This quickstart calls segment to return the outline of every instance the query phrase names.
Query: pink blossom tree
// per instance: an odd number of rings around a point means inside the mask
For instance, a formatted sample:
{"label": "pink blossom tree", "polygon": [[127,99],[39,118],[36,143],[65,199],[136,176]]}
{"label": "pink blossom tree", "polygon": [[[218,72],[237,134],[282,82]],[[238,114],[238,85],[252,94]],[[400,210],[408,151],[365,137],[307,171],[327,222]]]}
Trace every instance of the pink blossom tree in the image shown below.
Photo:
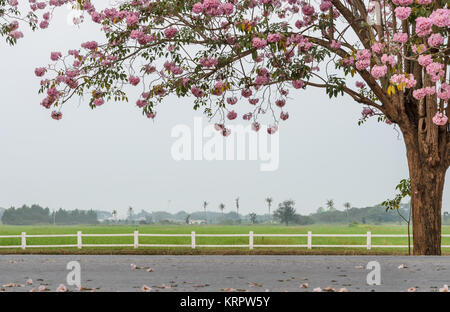
{"label": "pink blossom tree", "polygon": [[[28,25],[32,30],[48,28],[54,9],[65,4],[71,3],[74,5],[81,5],[81,2],[74,0],[26,0],[0,0],[0,36],[4,36],[8,44],[13,45],[24,36],[22,31],[23,25]],[[28,11],[24,12],[25,2],[29,3]]]}
{"label": "pink blossom tree", "polygon": [[[260,122],[270,116],[269,134],[277,131],[279,122],[288,118],[288,95],[293,89],[321,88],[331,97],[346,95],[363,106],[360,124],[373,116],[379,121],[397,125],[402,132],[406,146],[411,184],[414,253],[418,255],[437,255],[441,253],[441,208],[445,175],[450,163],[450,136],[448,123],[450,88],[448,79],[450,11],[446,0],[324,0],[310,1],[288,0],[245,0],[241,1],[199,0],[192,1],[170,0],[163,1],[129,0],[115,7],[97,10],[91,2],[78,0],[83,10],[105,33],[105,42],[88,41],[64,55],[59,52],[51,52],[52,66],[36,68],[36,75],[42,77],[40,93],[44,93],[43,106],[52,110],[51,115],[55,120],[62,117],[62,108],[75,96],[88,96],[92,109],[97,109],[108,100],[124,101],[128,99],[123,87],[128,84],[136,88],[131,97],[145,117],[155,118],[157,109],[167,95],[194,98],[194,109],[202,109],[205,114],[216,119],[216,129],[226,136],[230,133],[225,123],[239,117],[250,122],[255,131],[262,129]],[[358,81],[350,83],[354,76]]]}

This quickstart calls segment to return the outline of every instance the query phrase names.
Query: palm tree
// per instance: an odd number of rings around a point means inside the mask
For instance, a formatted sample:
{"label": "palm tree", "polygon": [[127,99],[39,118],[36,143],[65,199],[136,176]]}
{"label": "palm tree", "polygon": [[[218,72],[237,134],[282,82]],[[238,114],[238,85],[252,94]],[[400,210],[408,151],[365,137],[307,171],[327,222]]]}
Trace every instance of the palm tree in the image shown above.
{"label": "palm tree", "polygon": [[326,205],[329,211],[331,211],[335,210],[334,205],[334,200],[332,199],[330,199],[326,201]]}
{"label": "palm tree", "polygon": [[346,208],[347,222],[349,222],[349,216],[348,212],[351,207],[351,203],[349,202],[345,202],[344,205],[345,210]]}
{"label": "palm tree", "polygon": [[269,222],[271,219],[271,205],[273,201],[273,198],[272,197],[268,197],[264,200],[267,202],[268,206],[269,218]]}
{"label": "palm tree", "polygon": [[219,206],[220,211],[221,209],[222,215],[222,220],[224,217],[224,212],[225,206],[222,202]]}
{"label": "palm tree", "polygon": [[117,210],[113,210],[112,213],[113,219],[114,217],[115,222],[117,222]]}
{"label": "palm tree", "polygon": [[205,216],[205,223],[207,223],[207,213],[206,209],[209,203],[206,201],[205,202],[204,200],[203,205]]}
{"label": "palm tree", "polygon": [[239,198],[238,196],[235,200],[236,204],[237,214],[239,219]]}
{"label": "palm tree", "polygon": [[130,206],[128,209],[128,214],[129,222],[131,223],[133,215],[133,207]]}

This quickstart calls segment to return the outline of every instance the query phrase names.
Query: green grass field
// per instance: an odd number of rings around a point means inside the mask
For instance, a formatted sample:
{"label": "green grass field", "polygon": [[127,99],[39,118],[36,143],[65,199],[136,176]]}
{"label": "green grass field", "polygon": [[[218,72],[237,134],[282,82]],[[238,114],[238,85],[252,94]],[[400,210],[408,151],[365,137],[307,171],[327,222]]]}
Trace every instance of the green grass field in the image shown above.
{"label": "green grass field", "polygon": [[[137,229],[140,233],[163,234],[190,234],[193,230],[198,234],[248,234],[250,230],[257,234],[306,234],[309,230],[314,234],[366,234],[369,230],[373,234],[407,234],[407,227],[398,225],[360,225],[351,227],[347,225],[322,225],[298,226],[262,225],[220,226],[212,225],[188,226],[147,225],[133,226],[112,225],[106,226],[0,226],[0,235],[20,235],[22,231],[31,234],[76,234],[77,231],[81,231],[85,234],[121,234],[132,233]],[[311,249],[294,247],[272,248],[259,247],[251,251],[247,248],[211,248],[199,247],[195,249],[183,247],[140,247],[136,250],[132,247],[84,247],[80,250],[75,248],[29,248],[25,250],[17,249],[0,249],[0,254],[21,254],[25,253],[40,254],[158,254],[407,254],[407,248],[374,248],[370,251],[364,248],[315,248]],[[312,244],[366,245],[366,237],[313,237]],[[231,245],[248,245],[248,237],[196,237],[196,244]],[[263,245],[270,245],[307,244],[307,237],[255,237],[254,244]],[[139,237],[139,244],[191,244],[190,237]],[[133,244],[133,237],[83,237],[83,244]],[[76,244],[76,237],[61,237],[56,238],[27,238],[27,245],[70,244]],[[372,245],[407,245],[407,238],[394,238],[372,238]],[[20,245],[20,238],[0,238],[0,246],[13,245]],[[443,226],[443,234],[450,234],[450,226]],[[450,245],[450,237],[442,239],[443,245]],[[450,254],[450,248],[443,248],[443,254]]]}

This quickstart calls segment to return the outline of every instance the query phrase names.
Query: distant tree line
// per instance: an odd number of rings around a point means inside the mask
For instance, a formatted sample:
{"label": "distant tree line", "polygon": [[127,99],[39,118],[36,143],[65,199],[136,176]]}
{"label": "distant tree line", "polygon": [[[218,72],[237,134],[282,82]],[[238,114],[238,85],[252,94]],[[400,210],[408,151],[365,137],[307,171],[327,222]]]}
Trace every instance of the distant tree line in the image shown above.
{"label": "distant tree line", "polygon": [[12,207],[4,211],[1,220],[3,224],[12,225],[26,225],[49,224],[67,225],[82,224],[96,224],[98,223],[96,211],[90,210],[66,210],[60,209],[52,213],[49,208],[44,208],[38,205],[32,205],[31,207],[24,205],[19,208]]}

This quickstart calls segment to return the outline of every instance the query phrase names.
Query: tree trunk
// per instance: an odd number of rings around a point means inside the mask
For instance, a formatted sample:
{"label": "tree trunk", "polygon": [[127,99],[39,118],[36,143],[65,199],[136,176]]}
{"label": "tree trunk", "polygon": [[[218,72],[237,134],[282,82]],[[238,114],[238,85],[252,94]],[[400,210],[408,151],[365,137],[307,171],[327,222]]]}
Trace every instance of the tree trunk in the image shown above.
{"label": "tree trunk", "polygon": [[441,211],[443,191],[446,169],[445,162],[439,161],[434,161],[421,150],[420,139],[416,136],[404,132],[411,184],[411,204],[413,231],[413,249],[414,255],[441,255]]}

